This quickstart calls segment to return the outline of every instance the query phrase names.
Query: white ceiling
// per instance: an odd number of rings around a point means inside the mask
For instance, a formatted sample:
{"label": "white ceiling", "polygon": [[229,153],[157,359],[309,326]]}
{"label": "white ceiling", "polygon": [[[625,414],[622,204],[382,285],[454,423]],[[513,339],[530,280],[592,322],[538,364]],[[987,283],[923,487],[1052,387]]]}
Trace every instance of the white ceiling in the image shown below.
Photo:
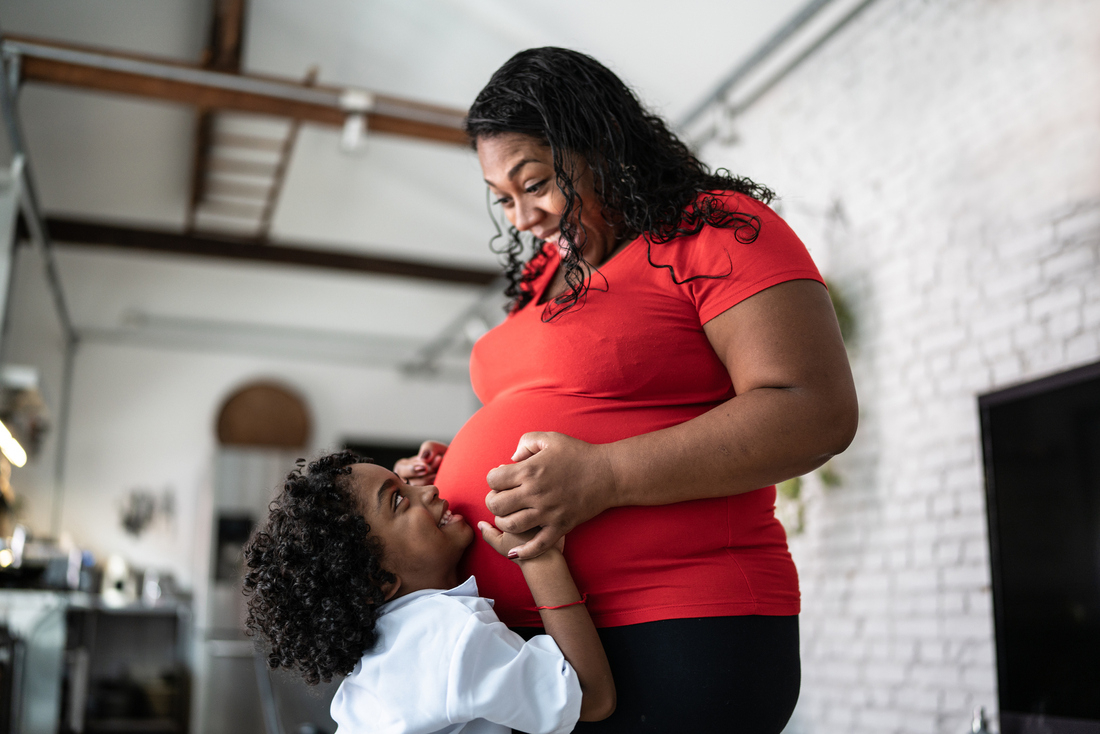
{"label": "white ceiling", "polygon": [[[320,83],[352,86],[465,109],[494,70],[518,50],[537,45],[561,45],[591,53],[620,74],[650,106],[674,121],[711,90],[727,73],[801,7],[805,0],[685,0],[675,4],[653,0],[272,0],[249,0],[243,71],[298,78],[316,64]],[[247,266],[163,256],[61,250],[60,269],[78,327],[98,335],[156,323],[189,323],[197,329],[219,322],[285,327],[286,337],[313,328],[382,339],[399,335],[422,341],[438,333],[478,293],[476,289],[377,276],[348,275],[280,266]],[[381,135],[369,136],[362,152],[340,152],[337,130],[305,125],[298,141],[272,228],[272,239],[432,262],[486,266],[496,263],[486,244],[493,230],[475,156],[462,148]],[[46,213],[181,229],[185,221],[193,143],[194,111],[181,106],[64,88],[26,85],[19,101],[32,164]],[[210,8],[206,0],[0,0],[0,27],[8,32],[195,61],[204,45]],[[277,121],[235,116],[221,122],[241,129],[278,128]],[[156,316],[142,322],[134,313]]]}

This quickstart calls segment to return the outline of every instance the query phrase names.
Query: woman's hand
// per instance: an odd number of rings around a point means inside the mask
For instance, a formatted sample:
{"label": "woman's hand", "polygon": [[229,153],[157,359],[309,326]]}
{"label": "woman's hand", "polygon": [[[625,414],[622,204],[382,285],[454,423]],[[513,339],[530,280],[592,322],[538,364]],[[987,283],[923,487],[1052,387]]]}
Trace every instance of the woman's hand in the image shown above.
{"label": "woman's hand", "polygon": [[433,484],[444,455],[449,447],[446,443],[429,440],[422,443],[418,456],[399,459],[394,466],[394,473],[408,484],[416,486],[424,486]]}
{"label": "woman's hand", "polygon": [[542,554],[573,528],[613,506],[614,482],[611,466],[603,446],[589,443],[558,433],[535,432],[524,434],[512,459],[517,463],[498,467],[488,472],[487,481],[491,489],[486,498],[486,505],[495,516],[495,526],[508,533],[519,534],[538,528],[535,536],[515,549],[519,560],[530,559]]}
{"label": "woman's hand", "polygon": [[[514,553],[513,550],[536,537],[537,531],[533,530],[518,534],[506,533],[486,522],[478,522],[478,528],[481,532],[483,539],[501,555],[514,560],[518,563],[523,560],[518,558],[518,553]],[[560,552],[564,551],[565,538],[561,537],[553,546]]]}

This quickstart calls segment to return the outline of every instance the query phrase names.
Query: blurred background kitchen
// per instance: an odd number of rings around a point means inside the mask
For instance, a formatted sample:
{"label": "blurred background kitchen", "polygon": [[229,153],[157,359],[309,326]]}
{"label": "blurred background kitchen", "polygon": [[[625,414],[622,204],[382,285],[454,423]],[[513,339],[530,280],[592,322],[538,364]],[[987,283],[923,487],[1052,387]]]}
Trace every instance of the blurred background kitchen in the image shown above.
{"label": "blurred background kitchen", "polygon": [[[504,316],[485,187],[461,131],[463,111],[496,68],[523,47],[558,44],[590,53],[619,73],[653,109],[674,123],[707,162],[766,183],[830,282],[862,399],[860,434],[849,451],[812,475],[782,485],[779,506],[802,579],[803,689],[789,732],[962,732],[980,706],[1007,732],[1022,721],[1100,727],[1098,680],[1072,653],[1050,665],[1070,673],[1020,681],[1005,661],[1041,664],[1012,648],[1014,578],[1048,580],[1069,565],[1082,575],[1021,596],[1060,599],[1053,612],[1026,606],[1025,629],[1069,629],[1067,641],[1035,634],[1048,649],[1100,647],[1100,185],[1100,5],[1092,0],[687,0],[683,3],[561,0],[0,0],[5,133],[0,143],[0,511],[0,732],[331,732],[325,696],[265,671],[240,628],[239,550],[297,457],[350,445],[386,463],[413,452],[423,438],[449,439],[477,407],[465,367],[472,342]],[[989,518],[997,405],[1073,386],[1071,448],[1041,454],[1053,465],[1070,456],[1082,467],[1070,501],[1044,501],[1085,525],[1052,516],[1038,523],[1043,556],[1019,572],[998,565],[1013,539]],[[1020,491],[1057,493],[1072,482],[1047,471],[1047,482]]]}

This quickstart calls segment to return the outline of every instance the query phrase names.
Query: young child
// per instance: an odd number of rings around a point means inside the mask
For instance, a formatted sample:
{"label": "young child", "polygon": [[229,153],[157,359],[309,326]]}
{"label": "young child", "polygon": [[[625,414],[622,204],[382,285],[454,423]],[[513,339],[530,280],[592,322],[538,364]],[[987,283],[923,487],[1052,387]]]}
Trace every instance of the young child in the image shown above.
{"label": "young child", "polygon": [[[289,474],[282,491],[271,504],[269,518],[245,548],[249,632],[262,635],[270,643],[269,666],[297,669],[311,685],[345,675],[330,708],[341,733],[390,732],[506,733],[512,728],[533,734],[571,731],[578,720],[602,720],[615,710],[615,689],[604,650],[559,548],[519,563],[548,633],[526,642],[497,619],[491,601],[479,597],[473,577],[460,584],[455,567],[475,533],[460,515],[452,514],[434,487],[412,487],[384,468],[347,451],[327,455]],[[530,537],[507,534],[481,522],[482,538],[503,555]]]}

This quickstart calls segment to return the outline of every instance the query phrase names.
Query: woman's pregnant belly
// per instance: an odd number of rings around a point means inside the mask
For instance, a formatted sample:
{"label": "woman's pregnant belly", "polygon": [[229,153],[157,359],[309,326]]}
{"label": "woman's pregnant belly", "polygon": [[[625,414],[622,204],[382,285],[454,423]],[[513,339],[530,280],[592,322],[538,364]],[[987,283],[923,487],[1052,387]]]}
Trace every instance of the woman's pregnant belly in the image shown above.
{"label": "woman's pregnant belly", "polygon": [[[587,606],[598,626],[614,626],[670,618],[768,612],[759,599],[767,586],[787,591],[767,598],[797,611],[797,582],[782,529],[773,517],[774,488],[767,488],[739,495],[662,506],[614,508],[572,530],[566,538],[565,555],[579,588],[589,595]],[[450,444],[436,481],[441,495],[472,524],[494,520],[485,505],[487,471],[510,461],[522,433],[533,431],[556,431],[593,443],[606,443],[678,424],[710,409],[712,404],[680,406],[633,404],[585,397],[518,392],[501,394],[473,415]],[[541,622],[519,568],[476,536],[459,570],[476,575],[481,595],[495,600],[498,616],[510,626],[541,626]]]}

